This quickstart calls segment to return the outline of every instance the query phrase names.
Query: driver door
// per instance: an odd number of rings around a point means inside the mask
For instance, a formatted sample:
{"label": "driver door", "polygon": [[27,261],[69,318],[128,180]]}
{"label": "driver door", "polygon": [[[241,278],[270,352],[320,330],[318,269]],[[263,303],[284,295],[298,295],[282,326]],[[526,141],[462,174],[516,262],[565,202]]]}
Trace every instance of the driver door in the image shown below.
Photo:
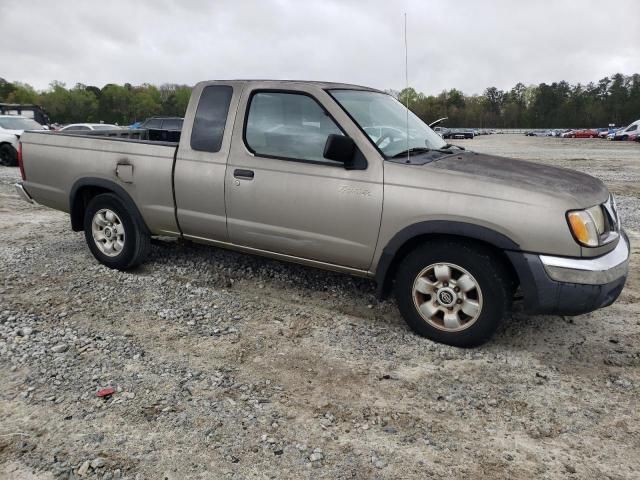
{"label": "driver door", "polygon": [[[365,271],[371,266],[379,231],[383,198],[383,167],[381,158],[359,130],[323,89],[309,85],[294,85],[283,91],[266,82],[244,92],[237,115],[245,121],[236,123],[233,144],[226,173],[225,190],[229,239],[234,245]],[[322,154],[328,134],[349,135],[367,158],[368,164],[366,170],[346,170],[343,164],[326,160]]]}

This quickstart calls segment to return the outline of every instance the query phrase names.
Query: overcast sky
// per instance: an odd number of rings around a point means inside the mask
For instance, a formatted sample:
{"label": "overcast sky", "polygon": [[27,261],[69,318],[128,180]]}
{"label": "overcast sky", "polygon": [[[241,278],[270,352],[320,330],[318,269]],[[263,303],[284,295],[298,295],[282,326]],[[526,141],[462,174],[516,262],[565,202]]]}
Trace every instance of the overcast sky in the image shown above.
{"label": "overcast sky", "polygon": [[481,93],[486,86],[510,89],[518,80],[528,84],[563,80],[587,83],[619,71],[626,74],[640,72],[640,0],[563,0],[469,0],[363,1],[347,0],[180,1],[160,0],[108,1],[22,0],[15,2],[0,0],[0,78],[25,82],[43,90],[52,80],[60,80],[71,86],[78,82],[101,87],[106,83],[194,83],[200,80],[240,78],[275,78],[327,80],[362,84],[383,89],[404,87],[404,62],[403,11],[408,13],[409,83],[420,91],[431,94],[454,87],[469,93]]}

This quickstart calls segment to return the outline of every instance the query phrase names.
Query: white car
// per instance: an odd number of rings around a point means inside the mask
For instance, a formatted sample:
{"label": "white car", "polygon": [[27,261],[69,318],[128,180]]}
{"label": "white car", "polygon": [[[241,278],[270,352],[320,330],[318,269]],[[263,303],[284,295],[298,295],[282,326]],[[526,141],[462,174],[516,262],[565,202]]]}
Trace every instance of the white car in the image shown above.
{"label": "white car", "polygon": [[34,120],[26,117],[14,115],[0,115],[0,165],[9,166],[18,166],[17,154],[19,138],[25,130],[44,130],[46,128]]}
{"label": "white car", "polygon": [[640,120],[637,120],[626,127],[617,131],[614,135],[612,139],[615,140],[620,140],[624,141],[629,140],[634,140],[638,135],[640,131]]}
{"label": "white car", "polygon": [[118,130],[121,128],[119,126],[111,124],[93,123],[77,123],[68,125],[59,130],[59,132],[67,133],[71,133],[87,131],[104,130]]}

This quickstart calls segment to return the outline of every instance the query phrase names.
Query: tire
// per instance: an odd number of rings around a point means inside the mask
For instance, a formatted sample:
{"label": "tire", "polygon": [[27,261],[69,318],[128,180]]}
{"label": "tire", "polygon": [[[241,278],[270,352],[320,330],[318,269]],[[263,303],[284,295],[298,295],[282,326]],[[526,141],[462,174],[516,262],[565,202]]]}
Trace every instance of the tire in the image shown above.
{"label": "tire", "polygon": [[[400,312],[411,329],[418,334],[440,343],[465,348],[478,346],[490,339],[504,318],[510,317],[514,290],[513,282],[505,265],[489,248],[471,243],[445,240],[426,244],[409,253],[400,264],[396,277],[396,298]],[[445,278],[443,266],[449,266],[449,282],[439,281],[435,274]],[[450,302],[449,308],[439,301],[443,299]],[[434,310],[434,305],[437,310],[434,316],[428,317]],[[473,284],[474,288],[468,289]]]}
{"label": "tire", "polygon": [[89,203],[85,211],[84,222],[85,239],[94,257],[101,263],[110,268],[121,270],[131,269],[142,263],[148,255],[150,248],[150,238],[123,202],[116,194],[106,193],[95,196]]}
{"label": "tire", "polygon": [[5,143],[5,144],[0,145],[0,165],[7,166],[18,166],[18,158],[16,149],[10,144]]}

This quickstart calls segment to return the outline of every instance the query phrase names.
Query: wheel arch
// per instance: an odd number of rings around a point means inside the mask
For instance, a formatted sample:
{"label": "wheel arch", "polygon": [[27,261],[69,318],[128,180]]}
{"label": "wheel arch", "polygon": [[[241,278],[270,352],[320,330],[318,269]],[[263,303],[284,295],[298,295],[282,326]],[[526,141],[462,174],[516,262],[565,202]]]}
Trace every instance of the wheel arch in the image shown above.
{"label": "wheel arch", "polygon": [[512,275],[514,282],[518,282],[519,275],[505,251],[520,251],[520,246],[504,234],[483,226],[462,222],[437,220],[421,222],[406,227],[396,234],[384,248],[377,265],[374,277],[377,284],[377,293],[380,298],[386,297],[390,292],[398,265],[407,255],[417,247],[427,242],[443,239],[458,239],[462,241],[469,241],[486,247],[494,251],[501,259]]}
{"label": "wheel arch", "polygon": [[73,231],[81,231],[84,227],[84,217],[86,208],[89,203],[95,196],[105,193],[111,193],[116,195],[125,205],[127,209],[133,216],[136,222],[145,233],[150,234],[150,231],[134,201],[125,189],[113,181],[96,177],[85,177],[76,181],[71,189],[69,200],[69,209],[71,220],[71,224]]}

